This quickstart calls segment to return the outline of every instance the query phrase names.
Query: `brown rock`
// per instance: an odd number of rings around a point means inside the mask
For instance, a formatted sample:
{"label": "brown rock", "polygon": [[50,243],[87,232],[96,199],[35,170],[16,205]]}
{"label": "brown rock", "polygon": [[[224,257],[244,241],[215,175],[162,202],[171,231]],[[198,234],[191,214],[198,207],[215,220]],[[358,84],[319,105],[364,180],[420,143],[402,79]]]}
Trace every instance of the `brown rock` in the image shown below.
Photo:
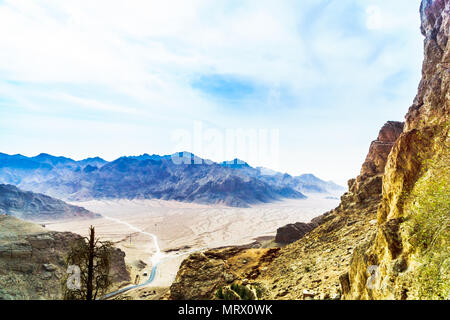
{"label": "brown rock", "polygon": [[[0,221],[0,299],[62,299],[61,275],[66,274],[65,257],[73,242],[80,238],[80,236],[69,232],[50,232],[36,224],[24,221],[11,216],[1,215]],[[126,268],[124,260],[125,254],[117,248],[112,255],[111,264],[111,273],[112,279],[115,283],[129,280],[129,274]]]}
{"label": "brown rock", "polygon": [[289,224],[278,229],[276,235],[275,242],[282,244],[288,244],[297,241],[303,237],[309,232],[316,228],[319,225],[313,222],[309,223],[301,223],[299,222],[294,224]]}
{"label": "brown rock", "polygon": [[208,256],[203,253],[194,253],[184,260],[181,265],[174,282],[171,286],[169,299],[174,300],[196,300],[213,299],[218,288],[234,281],[236,277],[228,271],[225,261],[217,257],[210,255]]}
{"label": "brown rock", "polygon": [[388,121],[382,128],[379,133],[377,140],[373,141],[370,147],[369,152],[364,163],[363,163],[360,175],[372,176],[384,173],[384,169],[386,164],[387,158],[394,144],[402,132],[403,131],[404,123],[402,122]]}

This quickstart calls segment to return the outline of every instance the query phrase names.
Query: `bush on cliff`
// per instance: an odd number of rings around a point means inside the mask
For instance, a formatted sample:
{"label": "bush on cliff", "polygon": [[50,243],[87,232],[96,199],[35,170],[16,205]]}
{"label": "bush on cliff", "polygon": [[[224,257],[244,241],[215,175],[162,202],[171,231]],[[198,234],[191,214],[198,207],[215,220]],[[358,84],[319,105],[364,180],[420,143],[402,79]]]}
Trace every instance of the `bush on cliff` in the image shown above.
{"label": "bush on cliff", "polygon": [[420,299],[450,299],[450,252],[449,248],[450,232],[450,199],[449,195],[450,171],[450,155],[449,148],[445,148],[442,153],[427,164],[428,171],[417,183],[410,197],[411,200],[407,208],[409,241],[412,253],[419,258],[420,266],[417,271],[419,287],[418,291]]}

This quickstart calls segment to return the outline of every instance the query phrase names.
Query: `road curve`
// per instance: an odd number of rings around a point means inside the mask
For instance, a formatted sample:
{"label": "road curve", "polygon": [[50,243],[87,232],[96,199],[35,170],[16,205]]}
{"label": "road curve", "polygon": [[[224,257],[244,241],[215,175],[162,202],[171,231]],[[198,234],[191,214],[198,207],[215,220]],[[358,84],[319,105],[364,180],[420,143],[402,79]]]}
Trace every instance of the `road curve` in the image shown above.
{"label": "road curve", "polygon": [[129,286],[110,293],[100,298],[101,300],[106,299],[121,293],[134,289],[146,286],[150,284],[154,280],[156,276],[157,268],[162,259],[163,255],[159,246],[158,239],[156,235],[149,233],[138,228],[128,223],[118,219],[106,216],[104,218],[126,226],[132,230],[142,234],[150,236],[153,240],[153,243],[156,249],[156,253],[153,254],[151,259],[152,263],[152,269],[148,280],[142,284]]}

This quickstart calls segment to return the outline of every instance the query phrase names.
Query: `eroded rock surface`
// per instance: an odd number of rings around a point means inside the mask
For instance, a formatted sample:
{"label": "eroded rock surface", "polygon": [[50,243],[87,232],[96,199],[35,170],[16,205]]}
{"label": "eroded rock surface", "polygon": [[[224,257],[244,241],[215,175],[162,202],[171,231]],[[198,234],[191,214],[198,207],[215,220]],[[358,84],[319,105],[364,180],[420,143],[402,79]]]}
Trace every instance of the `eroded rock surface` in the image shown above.
{"label": "eroded rock surface", "polygon": [[228,269],[226,262],[219,255],[206,252],[204,253],[197,253],[191,254],[188,258],[183,261],[177,274],[175,282],[170,286],[170,299],[175,300],[196,300],[213,299],[219,287],[232,283],[237,278]]}
{"label": "eroded rock surface", "polygon": [[389,154],[394,144],[402,132],[403,131],[404,123],[402,122],[388,121],[382,128],[377,139],[371,143],[370,149],[366,159],[362,166],[361,172],[361,176],[367,175],[368,176],[372,176],[380,174],[384,174],[385,165]]}
{"label": "eroded rock surface", "polygon": [[261,272],[278,254],[280,248],[264,249],[254,249],[250,246],[230,247],[209,250],[205,252],[191,254],[188,258],[184,260],[177,274],[176,279],[170,288],[168,299],[178,300],[183,299],[193,300],[210,299],[217,299],[216,294],[220,287],[225,290],[232,284],[237,284],[245,286],[256,284],[255,279],[259,276]]}
{"label": "eroded rock surface", "polygon": [[[67,252],[74,241],[80,238],[80,236],[69,232],[50,232],[38,225],[21,220],[11,216],[0,215],[0,300],[62,299],[62,290],[61,281],[67,270],[65,259]],[[115,249],[112,256],[111,276],[114,283],[119,283],[130,280],[124,261],[125,254],[120,249]]]}
{"label": "eroded rock surface", "polygon": [[[357,207],[357,205],[376,201],[380,199],[382,190],[382,178],[388,156],[394,144],[402,132],[404,126],[404,122],[388,121],[381,129],[379,133],[378,138],[371,143],[368,154],[365,161],[362,166],[360,174],[356,179],[351,179],[348,183],[349,191],[342,198],[342,203],[339,210],[344,211],[351,207]],[[309,232],[313,230],[330,219],[336,212],[329,212],[314,219],[309,223],[299,223],[286,225],[278,229],[275,241],[281,244],[287,244],[292,243],[302,238]]]}
{"label": "eroded rock surface", "polygon": [[275,242],[281,244],[288,244],[296,241],[302,238],[306,234],[311,231],[319,225],[315,223],[301,223],[299,222],[294,224],[289,224],[278,229],[275,239]]}

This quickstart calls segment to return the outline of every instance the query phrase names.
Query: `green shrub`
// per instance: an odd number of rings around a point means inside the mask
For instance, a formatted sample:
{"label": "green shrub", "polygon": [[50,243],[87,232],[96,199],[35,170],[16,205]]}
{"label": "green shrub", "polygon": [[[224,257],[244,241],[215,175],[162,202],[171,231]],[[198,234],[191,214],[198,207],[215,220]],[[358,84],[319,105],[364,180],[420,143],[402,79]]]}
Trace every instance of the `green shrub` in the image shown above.
{"label": "green shrub", "polygon": [[242,285],[237,283],[233,283],[230,287],[225,288],[221,287],[216,291],[216,298],[223,300],[235,300],[238,296],[240,300],[254,300],[262,297],[263,292],[263,288],[258,284],[246,285]]}
{"label": "green shrub", "polygon": [[419,297],[425,299],[448,299],[450,296],[450,281],[449,277],[450,253],[449,249],[450,231],[450,194],[449,190],[450,176],[450,158],[448,149],[445,148],[443,154],[429,162],[427,165],[428,169],[427,173],[417,182],[413,191],[410,196],[408,204],[406,208],[408,216],[407,228],[409,236],[408,240],[412,250],[419,258],[421,265],[418,269]]}
{"label": "green shrub", "polygon": [[223,288],[222,287],[218,287],[220,288],[216,291],[216,295],[215,293],[217,299],[224,300]]}

